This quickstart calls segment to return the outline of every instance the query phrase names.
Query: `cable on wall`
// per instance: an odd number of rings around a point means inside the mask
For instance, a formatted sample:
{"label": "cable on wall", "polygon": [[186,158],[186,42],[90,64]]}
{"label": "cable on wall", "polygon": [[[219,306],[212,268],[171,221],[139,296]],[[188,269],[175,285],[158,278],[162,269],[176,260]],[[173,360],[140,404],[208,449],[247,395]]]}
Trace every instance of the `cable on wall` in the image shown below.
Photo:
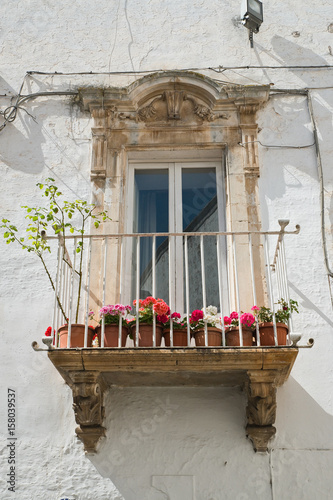
{"label": "cable on wall", "polygon": [[320,148],[319,143],[318,132],[316,122],[314,115],[312,99],[311,91],[309,89],[307,92],[307,98],[308,108],[313,129],[313,133],[315,142],[316,151],[317,165],[320,187],[320,194],[321,216],[321,225],[322,243],[324,254],[325,264],[327,272],[329,277],[333,278],[333,273],[329,265],[327,246],[325,224],[325,211],[324,188],[323,169]]}

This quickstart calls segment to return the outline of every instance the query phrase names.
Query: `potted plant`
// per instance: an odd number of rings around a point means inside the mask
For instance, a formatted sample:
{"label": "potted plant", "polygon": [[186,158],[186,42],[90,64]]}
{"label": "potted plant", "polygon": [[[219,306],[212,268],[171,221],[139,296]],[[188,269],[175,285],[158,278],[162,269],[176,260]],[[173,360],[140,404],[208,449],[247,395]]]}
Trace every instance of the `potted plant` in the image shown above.
{"label": "potted plant", "polygon": [[172,332],[173,346],[178,347],[184,347],[188,346],[187,321],[187,317],[181,318],[181,314],[174,312],[168,317],[167,315],[167,320],[164,324],[164,328],[163,333],[166,347],[167,346],[168,348],[171,344],[171,322],[172,324]]}
{"label": "potted plant", "polygon": [[132,309],[130,305],[115,304],[117,305],[106,305],[101,308],[99,312],[100,318],[100,324],[95,329],[100,347],[102,344],[101,340],[102,324],[104,322],[104,347],[125,347],[128,333],[128,329],[126,319],[127,315],[131,312]]}
{"label": "potted plant", "polygon": [[[163,329],[162,316],[167,314],[169,310],[169,306],[161,299],[149,296],[143,300],[140,299],[138,305],[135,299],[132,304],[135,308],[135,313],[136,317],[129,322],[130,336],[134,341],[134,346],[145,347],[152,347],[154,343],[153,341],[154,333],[154,324],[156,333],[155,340],[155,345],[160,346],[162,337]],[[137,330],[137,324],[138,326],[138,333]]]}
{"label": "potted plant", "polygon": [[191,315],[190,320],[191,327],[193,331],[193,335],[195,339],[196,346],[201,347],[206,346],[205,333],[205,324],[207,328],[207,334],[208,346],[222,346],[222,332],[220,327],[221,323],[220,317],[217,313],[217,308],[211,305],[206,308],[206,311],[202,310],[194,310]]}
{"label": "potted plant", "polygon": [[[280,307],[275,312],[275,319],[278,345],[286,345],[287,341],[288,327],[288,323],[291,313],[294,312],[298,313],[298,303],[290,298],[289,304],[285,299],[281,298],[277,303]],[[263,306],[259,308],[258,306],[253,306],[252,310],[258,319],[259,325],[260,345],[265,346],[275,346],[274,327],[273,318],[274,314],[272,310]]]}
{"label": "potted plant", "polygon": [[243,346],[252,346],[253,338],[253,331],[255,324],[255,317],[250,313],[242,313],[239,319],[239,314],[235,311],[233,311],[228,318],[228,316],[224,316],[224,324],[226,328],[225,334],[226,342],[226,346],[240,346],[240,341],[239,322],[242,326],[242,330]]}
{"label": "potted plant", "polygon": [[[71,322],[71,342],[70,347],[84,347],[84,337],[85,325],[78,324],[78,319],[80,307],[83,271],[84,234],[89,221],[93,220],[95,227],[99,227],[100,223],[109,218],[105,212],[94,213],[96,209],[95,205],[82,200],[67,201],[63,199],[63,194],[54,183],[54,179],[48,177],[44,184],[37,183],[38,187],[43,191],[42,196],[47,200],[45,206],[21,206],[26,212],[25,218],[27,222],[24,235],[20,235],[16,226],[7,219],[3,219],[0,227],[4,230],[4,234],[7,244],[14,242],[20,245],[22,249],[34,254],[38,257],[54,292],[56,291],[54,274],[50,271],[47,261],[47,254],[51,252],[46,236],[48,230],[59,236],[63,249],[63,257],[65,264],[72,268],[72,264],[67,256],[66,247],[66,237],[68,232],[80,235],[75,250],[79,254],[78,265],[73,271],[78,280],[76,303],[74,318],[68,317],[69,315],[66,311],[59,295],[55,297],[64,320],[65,324],[57,330],[60,337],[60,347],[67,347],[66,339],[68,334],[68,323]],[[93,327],[88,327],[88,340],[87,345],[91,346]]]}

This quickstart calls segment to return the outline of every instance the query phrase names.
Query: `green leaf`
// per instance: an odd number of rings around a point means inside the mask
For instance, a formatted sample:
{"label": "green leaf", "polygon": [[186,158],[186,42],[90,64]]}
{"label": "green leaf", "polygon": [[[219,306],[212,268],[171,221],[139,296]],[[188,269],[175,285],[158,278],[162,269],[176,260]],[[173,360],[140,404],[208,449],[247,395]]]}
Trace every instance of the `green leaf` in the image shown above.
{"label": "green leaf", "polygon": [[74,228],[72,227],[71,226],[70,231],[73,235],[74,231]]}

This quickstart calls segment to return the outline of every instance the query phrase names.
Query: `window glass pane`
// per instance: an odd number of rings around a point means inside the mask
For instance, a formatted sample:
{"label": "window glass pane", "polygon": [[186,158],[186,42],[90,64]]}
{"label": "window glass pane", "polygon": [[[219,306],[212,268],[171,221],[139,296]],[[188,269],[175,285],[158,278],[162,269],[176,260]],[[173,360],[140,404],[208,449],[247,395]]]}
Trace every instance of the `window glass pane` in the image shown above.
{"label": "window glass pane", "polygon": [[217,198],[216,177],[215,168],[183,168],[182,173],[182,197],[183,219],[183,231],[218,231],[217,206]]}
{"label": "window glass pane", "polygon": [[[134,177],[135,189],[134,212],[134,223],[133,232],[140,233],[149,233],[168,232],[169,228],[169,202],[168,169],[136,169]],[[156,257],[155,261],[156,271],[156,291],[155,295],[167,301],[168,295],[168,244],[167,237],[156,237]],[[152,262],[153,252],[152,248],[153,238],[143,236],[140,240],[140,298],[144,298],[153,294],[152,285]],[[133,298],[135,295],[135,278],[133,275],[132,292]],[[136,268],[136,255],[135,251],[134,260]]]}
{"label": "window glass pane", "polygon": [[[182,194],[183,216],[183,231],[188,232],[207,232],[219,230],[218,221],[217,196],[216,173],[215,168],[184,168],[182,172]],[[189,312],[195,309],[201,309],[203,306],[203,295],[201,261],[200,237],[198,236],[188,238],[189,283],[190,301],[189,308]],[[204,258],[206,290],[206,304],[219,306],[219,299],[217,269],[216,240],[216,236],[204,236]]]}

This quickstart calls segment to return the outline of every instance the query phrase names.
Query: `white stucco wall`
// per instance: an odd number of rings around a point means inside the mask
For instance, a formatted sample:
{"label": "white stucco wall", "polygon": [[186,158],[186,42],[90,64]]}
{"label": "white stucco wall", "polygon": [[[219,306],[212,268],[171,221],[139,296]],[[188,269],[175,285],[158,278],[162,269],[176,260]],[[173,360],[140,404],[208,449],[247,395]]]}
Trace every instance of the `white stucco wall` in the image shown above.
{"label": "white stucco wall", "polygon": [[[53,296],[38,261],[18,248],[0,241],[1,381],[0,406],[1,499],[81,500],[178,500],[331,499],[333,455],[333,333],[332,304],[321,239],[320,190],[315,148],[287,149],[259,147],[261,212],[263,229],[275,229],[279,218],[290,218],[290,225],[301,224],[301,233],[286,240],[291,294],[300,303],[300,313],[295,319],[296,329],[303,334],[303,341],[314,337],[314,348],[300,351],[289,381],[278,391],[277,434],[268,455],[255,454],[245,435],[245,396],[237,389],[158,388],[114,389],[106,397],[107,437],[96,456],[85,456],[81,444],[76,439],[71,392],[44,354],[32,351],[31,341],[40,340],[51,319]],[[123,85],[141,76],[140,71],[215,67],[311,65],[333,65],[333,6],[331,2],[271,0],[264,5],[264,22],[251,50],[247,31],[238,22],[240,2],[193,0],[174,1],[102,0],[94,5],[87,1],[27,0],[23,2],[3,0],[0,7],[0,109],[4,112],[18,92],[27,71],[62,72],[82,72],[137,71],[135,75],[27,75],[22,92],[74,90],[81,86]],[[91,118],[66,96],[29,100],[0,134],[1,216],[23,226],[21,205],[38,203],[36,183],[52,175],[64,193],[92,200],[90,178]],[[323,164],[327,250],[333,268],[332,215],[332,152],[333,69],[262,69],[230,69],[219,74],[202,69],[202,73],[226,82],[272,84],[272,89],[311,89]],[[274,96],[258,115],[261,144],[297,146],[313,144],[312,127],[305,97],[285,94]],[[17,401],[16,492],[7,491],[7,388],[15,389]]]}

